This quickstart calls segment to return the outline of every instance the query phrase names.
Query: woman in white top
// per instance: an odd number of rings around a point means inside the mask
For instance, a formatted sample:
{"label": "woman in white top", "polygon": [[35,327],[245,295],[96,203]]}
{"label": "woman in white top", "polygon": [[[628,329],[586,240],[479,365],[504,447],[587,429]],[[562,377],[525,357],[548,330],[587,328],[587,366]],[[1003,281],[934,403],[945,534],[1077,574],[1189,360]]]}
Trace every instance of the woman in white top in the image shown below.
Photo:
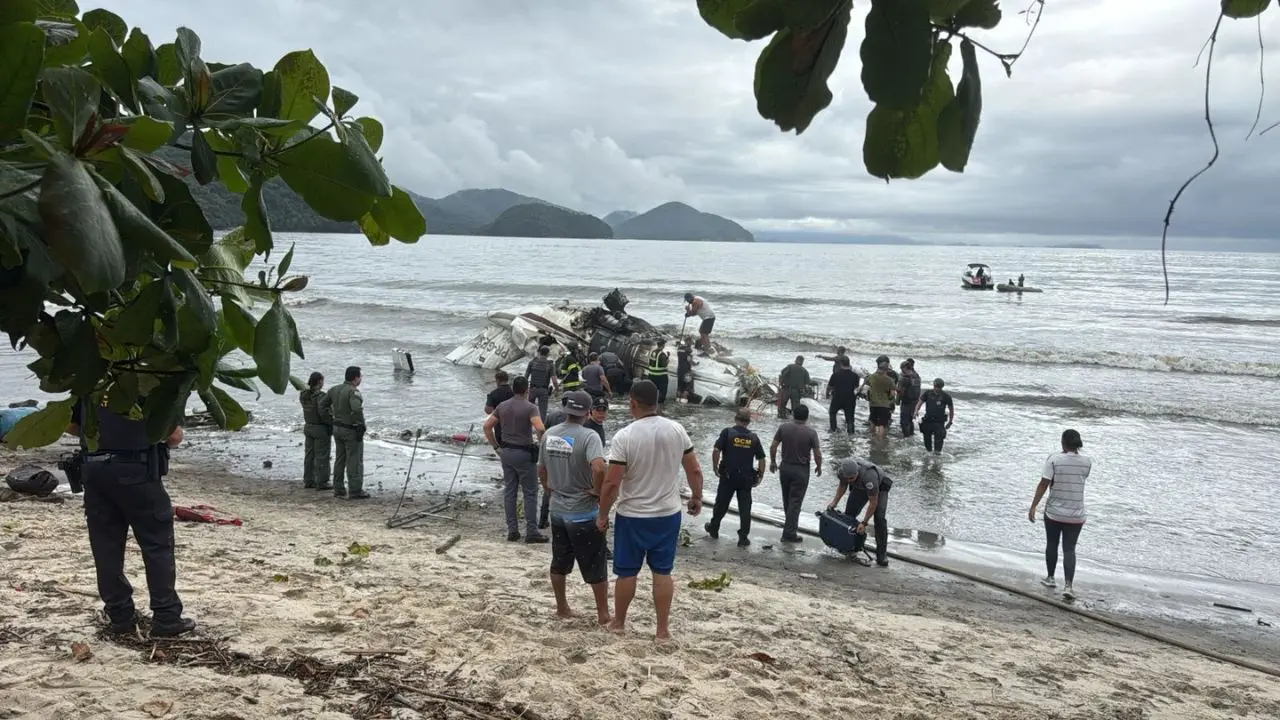
{"label": "woman in white top", "polygon": [[1056,588],[1055,573],[1058,557],[1058,546],[1061,541],[1065,582],[1063,597],[1066,601],[1074,599],[1073,583],[1076,560],[1075,548],[1085,521],[1084,489],[1091,470],[1092,459],[1078,452],[1083,445],[1079,431],[1068,429],[1063,432],[1061,439],[1062,452],[1050,455],[1043,466],[1041,480],[1036,490],[1027,518],[1035,524],[1037,507],[1048,490],[1043,519],[1047,537],[1045,556],[1048,575],[1041,581],[1046,587]]}

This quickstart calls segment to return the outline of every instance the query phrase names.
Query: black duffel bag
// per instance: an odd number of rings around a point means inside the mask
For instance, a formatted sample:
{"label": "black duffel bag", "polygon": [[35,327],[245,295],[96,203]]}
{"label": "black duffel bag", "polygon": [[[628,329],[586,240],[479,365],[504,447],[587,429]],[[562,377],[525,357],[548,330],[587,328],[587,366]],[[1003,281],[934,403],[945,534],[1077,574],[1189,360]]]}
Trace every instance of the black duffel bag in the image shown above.
{"label": "black duffel bag", "polygon": [[47,496],[54,492],[59,483],[58,479],[50,472],[36,465],[23,465],[8,473],[5,479],[8,486],[15,492],[28,495]]}

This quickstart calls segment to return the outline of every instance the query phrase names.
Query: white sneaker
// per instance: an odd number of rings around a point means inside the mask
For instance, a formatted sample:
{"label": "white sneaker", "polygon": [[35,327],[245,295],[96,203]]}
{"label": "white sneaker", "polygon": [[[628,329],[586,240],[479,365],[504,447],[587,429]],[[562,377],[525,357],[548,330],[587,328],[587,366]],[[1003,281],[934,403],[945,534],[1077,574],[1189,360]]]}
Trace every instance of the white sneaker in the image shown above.
{"label": "white sneaker", "polygon": [[1056,581],[1052,576],[1047,576],[1040,581],[1043,586],[1051,588],[1056,588]]}
{"label": "white sneaker", "polygon": [[1071,601],[1075,599],[1075,594],[1072,585],[1069,583],[1065,585],[1062,596],[1065,601]]}

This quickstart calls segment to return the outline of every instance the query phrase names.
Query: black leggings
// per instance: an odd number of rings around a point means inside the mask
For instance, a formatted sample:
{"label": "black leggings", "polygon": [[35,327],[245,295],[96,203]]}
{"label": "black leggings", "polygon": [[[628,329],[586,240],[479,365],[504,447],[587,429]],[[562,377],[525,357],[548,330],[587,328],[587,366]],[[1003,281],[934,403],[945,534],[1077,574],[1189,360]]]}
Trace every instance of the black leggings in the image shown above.
{"label": "black leggings", "polygon": [[1061,538],[1063,566],[1066,584],[1073,583],[1076,561],[1075,548],[1083,527],[1083,523],[1066,523],[1052,520],[1045,516],[1044,520],[1047,536],[1045,556],[1048,577],[1054,577],[1058,559],[1059,538]]}

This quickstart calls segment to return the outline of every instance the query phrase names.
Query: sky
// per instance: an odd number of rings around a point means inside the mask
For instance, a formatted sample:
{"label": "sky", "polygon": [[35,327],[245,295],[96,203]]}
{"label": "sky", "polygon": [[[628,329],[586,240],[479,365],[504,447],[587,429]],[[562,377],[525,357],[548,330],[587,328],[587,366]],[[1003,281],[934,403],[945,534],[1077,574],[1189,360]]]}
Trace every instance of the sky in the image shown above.
{"label": "sky", "polygon": [[[1029,235],[1148,238],[1156,243],[1171,194],[1213,154],[1204,119],[1204,63],[1195,60],[1217,17],[1218,0],[1160,0],[1158,8],[1128,0],[1048,0],[1036,36],[1008,79],[996,59],[982,54],[983,117],[967,171],[959,175],[938,168],[921,180],[884,182],[867,175],[862,163],[864,120],[870,106],[861,84],[858,51],[868,0],[856,1],[849,42],[831,81],[835,99],[803,135],[785,134],[756,113],[752,84],[755,58],[766,43],[729,40],[701,22],[694,0],[218,0],[100,0],[160,44],[184,24],[201,35],[206,61],[251,62],[265,69],[290,50],[311,48],[328,67],[333,82],[361,96],[354,114],[374,115],[388,127],[381,153],[394,183],[435,198],[466,187],[501,187],[599,215],[621,209],[642,211],[674,199],[736,220],[757,231],[804,229],[926,237],[1005,239]],[[1280,223],[1275,181],[1280,173],[1280,129],[1246,140],[1259,100],[1259,23],[1227,20],[1221,30],[1213,67],[1212,108],[1222,152],[1218,163],[1184,194],[1174,218],[1171,248],[1192,237],[1244,238],[1259,249],[1280,249],[1274,230]],[[982,44],[1003,52],[1017,51],[1030,27],[1018,14],[1029,0],[1006,0],[1001,26],[973,34]],[[1280,8],[1265,12],[1260,33],[1274,43],[1263,65],[1280,88]],[[1258,130],[1280,120],[1280,99],[1267,97]],[[950,73],[960,75],[958,51]]]}

